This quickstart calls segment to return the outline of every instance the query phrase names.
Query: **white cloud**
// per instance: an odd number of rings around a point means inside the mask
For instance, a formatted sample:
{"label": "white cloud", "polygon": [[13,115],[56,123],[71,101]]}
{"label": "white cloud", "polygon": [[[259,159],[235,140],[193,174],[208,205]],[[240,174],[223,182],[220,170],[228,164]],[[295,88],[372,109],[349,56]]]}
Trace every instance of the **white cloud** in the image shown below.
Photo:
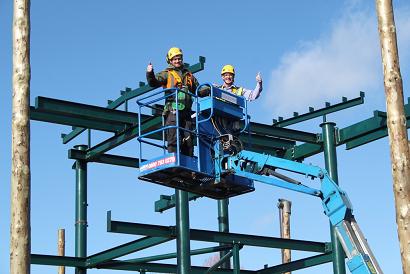
{"label": "white cloud", "polygon": [[[273,70],[269,82],[269,93],[276,95],[269,98],[267,102],[270,109],[274,108],[277,114],[288,116],[291,111],[306,111],[308,106],[322,107],[324,101],[339,102],[339,98],[346,96],[351,98],[358,96],[359,91],[364,91],[368,94],[376,91],[382,94],[382,70],[377,25],[376,12],[354,11],[349,7],[343,16],[335,22],[328,33],[323,34],[321,38],[314,41],[305,41],[298,49],[284,54],[278,67]],[[396,11],[396,25],[398,29],[400,57],[402,67],[408,62],[407,58],[410,47],[410,18],[408,10]]]}

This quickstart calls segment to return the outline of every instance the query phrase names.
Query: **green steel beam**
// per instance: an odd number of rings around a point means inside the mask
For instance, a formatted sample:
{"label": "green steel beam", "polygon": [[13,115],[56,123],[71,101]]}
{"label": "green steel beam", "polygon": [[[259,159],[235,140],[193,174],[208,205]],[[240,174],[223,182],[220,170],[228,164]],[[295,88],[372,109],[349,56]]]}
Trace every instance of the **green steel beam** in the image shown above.
{"label": "green steel beam", "polygon": [[182,274],[189,274],[191,269],[190,248],[190,240],[189,213],[189,207],[188,192],[179,189],[175,189],[176,204],[175,211],[176,224],[175,228],[176,234],[177,265],[178,264],[177,273]]}
{"label": "green steel beam", "polygon": [[[349,150],[366,144],[388,136],[388,132],[387,128],[383,128],[385,129],[380,129],[374,132],[372,132],[362,136],[346,142],[346,150]],[[407,125],[409,125],[410,120],[407,120]]]}
{"label": "green steel beam", "polygon": [[[257,135],[252,134],[249,138],[249,134],[243,134],[241,137],[246,147],[249,143],[251,146],[250,150],[253,150],[253,145],[257,149],[261,149],[271,154],[278,150],[282,150],[293,147],[295,143],[294,141],[286,140],[267,136]],[[102,154],[138,136],[138,126],[134,126],[98,144],[91,148],[87,152],[87,159],[91,160],[90,159]],[[142,132],[158,128],[162,125],[162,117],[158,116],[149,116],[142,124]],[[156,135],[151,136],[156,139],[161,138],[160,134],[156,134]]]}
{"label": "green steel beam", "polygon": [[251,134],[249,137],[249,134],[242,134],[241,133],[240,138],[243,143],[245,148],[249,150],[252,150],[253,146],[265,149],[266,150],[273,151],[270,153],[274,153],[274,151],[279,150],[289,149],[295,145],[294,141],[276,138],[274,137],[259,135]]}
{"label": "green steel beam", "polygon": [[279,127],[284,127],[305,121],[326,115],[335,112],[352,107],[359,105],[364,103],[365,92],[360,92],[360,96],[356,98],[349,100],[343,96],[342,102],[331,106],[329,104],[324,108],[316,110],[313,110],[313,108],[309,108],[310,110],[309,112],[301,115],[295,112],[294,117],[283,120],[279,119],[279,121],[275,120],[274,121],[273,125]]}
{"label": "green steel beam", "polygon": [[31,254],[31,264],[42,265],[64,266],[71,267],[75,267],[84,268],[86,267],[85,258],[70,257],[64,256],[43,255],[41,254]]}
{"label": "green steel beam", "polygon": [[[157,255],[140,258],[125,260],[124,261],[124,262],[135,263],[143,263],[162,260],[175,258],[177,257],[177,253],[175,252],[173,253],[172,253]],[[232,248],[232,245],[221,245],[223,246],[219,246],[204,248],[189,251],[191,256],[198,255],[199,255],[221,251],[228,250]]]}
{"label": "green steel beam", "polygon": [[85,117],[91,119],[100,119],[107,122],[127,124],[136,124],[138,119],[138,114],[130,112],[112,109],[105,108],[87,104],[78,103],[56,99],[39,96],[35,98],[35,106],[36,110],[40,110],[44,112],[58,113],[63,115],[70,116],[80,116]]}
{"label": "green steel beam", "polygon": [[319,134],[307,132],[291,129],[282,128],[270,125],[260,124],[262,123],[250,122],[249,128],[252,134],[256,134],[261,135],[273,137],[285,139],[293,141],[297,141],[309,143],[318,143],[319,139]]}
{"label": "green steel beam", "polygon": [[86,267],[91,268],[97,265],[110,260],[138,251],[164,243],[171,240],[170,238],[158,237],[144,237],[134,241],[109,249],[93,255],[89,256],[86,261]]}
{"label": "green steel beam", "polygon": [[[107,108],[110,109],[115,109],[124,103],[136,97],[144,94],[150,91],[156,89],[148,85],[143,85],[136,89],[126,92],[123,93],[120,97],[113,101],[108,104]],[[62,135],[63,143],[66,144],[84,131],[85,131],[85,128],[75,128],[70,133]],[[200,56],[199,59],[199,63],[193,65],[188,68],[192,73],[195,73],[203,70],[204,69],[205,57]]]}
{"label": "green steel beam", "polygon": [[[387,130],[386,126],[387,118],[386,113],[381,111],[376,110],[372,117],[349,126],[342,129],[337,130],[336,146],[346,144],[346,149],[352,149],[387,136]],[[287,159],[301,161],[306,158],[319,153],[323,152],[323,148],[322,144],[310,144],[307,143],[295,146],[286,150],[283,157]],[[410,128],[410,102],[404,106],[406,114],[407,124],[407,128]],[[322,139],[321,134],[319,139]]]}
{"label": "green steel beam", "polygon": [[[322,128],[323,143],[324,149],[324,153],[325,167],[330,177],[335,183],[337,185],[339,185],[338,180],[337,158],[336,147],[336,124],[332,122],[325,122],[320,125]],[[334,274],[346,274],[345,259],[345,254],[341,243],[338,238],[336,228],[329,222],[331,237],[332,248],[333,258],[333,270]]]}
{"label": "green steel beam", "polygon": [[[135,271],[133,272],[141,271],[161,273],[176,273],[177,266],[170,264],[144,263],[140,264],[123,261],[115,260],[110,260],[110,261],[100,264],[95,268],[102,269],[120,270],[127,271]],[[32,254],[31,255],[31,264],[42,265],[62,266],[73,267],[85,267],[85,259],[81,259],[73,257],[33,254]],[[209,268],[205,267],[192,266],[190,274],[203,274]],[[231,274],[233,270],[227,269],[218,269],[214,271],[214,273],[225,274]],[[241,269],[241,273],[248,274],[253,274],[257,273],[256,271],[242,270]]]}
{"label": "green steel beam", "polygon": [[319,255],[318,255],[298,260],[288,263],[282,264],[267,268],[257,271],[257,274],[280,274],[284,273],[298,270],[326,263],[332,262],[332,253],[327,253]]}
{"label": "green steel beam", "polygon": [[[81,258],[87,257],[87,226],[88,228],[87,219],[87,208],[88,204],[87,199],[87,162],[83,160],[75,160],[75,175],[76,180],[75,189],[75,256]],[[75,274],[86,274],[86,268],[76,268]],[[78,145],[73,147],[78,150],[85,151],[88,147],[85,145]]]}
{"label": "green steel beam", "polygon": [[[275,248],[298,250],[317,252],[326,252],[328,249],[328,243],[307,241],[288,239],[260,236],[232,233],[222,233],[214,231],[190,229],[190,239],[192,240],[230,244],[234,242],[240,243],[245,245]],[[164,237],[175,238],[176,236],[174,226],[164,226],[135,223],[116,221],[111,220],[111,213],[107,212],[107,231],[110,232],[137,235],[145,235],[155,237]]]}
{"label": "green steel beam", "polygon": [[342,129],[339,129],[338,133],[337,144],[339,145],[361,137],[365,135],[386,127],[387,118],[385,113],[380,111],[374,111],[374,116],[371,118],[362,121]]}
{"label": "green steel beam", "polygon": [[323,145],[321,144],[310,144],[306,143],[304,144],[298,145],[292,148],[286,150],[285,154],[284,154],[283,158],[291,160],[299,161],[303,161],[306,158],[322,152],[323,150]]}
{"label": "green steel beam", "polygon": [[30,119],[37,121],[53,123],[57,124],[73,126],[85,126],[88,128],[109,132],[117,132],[125,129],[125,124],[110,124],[100,120],[101,121],[89,119],[82,117],[70,117],[65,115],[54,113],[45,112],[38,110],[37,111],[34,107],[30,107]]}
{"label": "green steel beam", "polygon": [[[222,199],[217,201],[218,207],[218,231],[221,232],[229,232],[229,199]],[[222,268],[231,268],[230,260],[226,261],[222,264]],[[222,251],[218,254],[220,254],[220,258],[224,257],[227,253],[226,251]]]}
{"label": "green steel beam", "polygon": [[[227,262],[225,261],[230,261],[230,259],[233,255],[232,249],[231,251],[230,251],[226,253],[222,256],[220,258],[217,262],[208,269],[205,273],[206,274],[214,272],[217,268],[225,263]],[[222,267],[225,268],[227,267]]]}
{"label": "green steel beam", "polygon": [[[98,264],[98,268],[103,269],[107,269],[129,271],[134,271],[134,272],[138,271],[148,273],[177,273],[177,266],[172,264],[164,264],[152,263],[136,264],[113,260],[113,261],[99,265]],[[203,274],[207,271],[207,267],[192,266],[189,274]],[[212,273],[223,274],[232,274],[232,269],[217,269]],[[256,271],[242,270],[241,269],[241,273],[246,274],[253,274],[257,273]]]}
{"label": "green steel beam", "polygon": [[137,158],[123,156],[108,154],[101,154],[97,156],[99,157],[95,157],[90,160],[87,159],[87,154],[85,151],[81,151],[73,149],[69,149],[68,152],[68,157],[69,159],[80,160],[85,160],[89,162],[94,162],[98,163],[114,165],[135,168],[139,168],[139,159]]}
{"label": "green steel beam", "polygon": [[[137,125],[131,128],[102,142],[87,150],[87,160],[98,156],[134,138],[139,135],[139,129]],[[162,117],[153,117],[144,121],[142,124],[142,129],[141,127],[142,132],[153,129],[161,125]]]}
{"label": "green steel beam", "polygon": [[[387,125],[387,113],[379,111],[375,111],[373,117],[350,126],[343,129],[339,130],[339,136],[338,144],[346,144],[346,148],[347,150],[355,148],[368,143],[388,136]],[[404,106],[406,115],[407,125],[408,129],[410,126],[410,102]],[[408,97],[408,102],[410,99]]]}
{"label": "green steel beam", "polygon": [[[166,210],[175,207],[175,201],[176,203],[175,194],[172,195],[160,195],[160,199],[155,202],[155,212],[159,212],[161,213]],[[188,200],[190,201],[195,200],[202,197],[201,195],[192,193],[188,193]]]}

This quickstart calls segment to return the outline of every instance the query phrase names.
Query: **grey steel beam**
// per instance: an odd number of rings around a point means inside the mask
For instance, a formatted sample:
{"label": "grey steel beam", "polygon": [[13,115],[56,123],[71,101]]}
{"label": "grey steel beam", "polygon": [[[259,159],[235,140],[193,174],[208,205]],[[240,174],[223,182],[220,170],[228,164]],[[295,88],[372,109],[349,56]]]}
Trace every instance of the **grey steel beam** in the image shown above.
{"label": "grey steel beam", "polygon": [[[109,109],[115,109],[124,103],[136,97],[144,94],[150,91],[156,89],[148,85],[143,85],[136,89],[123,93],[120,97],[115,100],[110,102],[107,107]],[[75,128],[70,133],[62,135],[63,143],[66,144],[87,129],[85,128]],[[206,60],[205,57],[200,56],[199,59],[199,63],[198,63],[187,68],[192,72],[190,73],[195,73],[200,71],[204,69],[204,64]]]}
{"label": "grey steel beam", "polygon": [[280,274],[284,273],[298,270],[318,265],[326,263],[332,262],[332,253],[324,253],[326,254],[322,254],[302,259],[283,264],[278,265],[271,267],[270,267],[257,271],[257,274]]}
{"label": "grey steel beam", "polygon": [[86,267],[90,268],[107,261],[138,251],[160,244],[164,243],[171,240],[170,238],[158,237],[144,237],[134,241],[109,249],[93,255],[89,256],[86,261]]}
{"label": "grey steel beam", "polygon": [[[213,231],[190,229],[190,239],[192,240],[230,244],[234,242],[240,243],[245,245],[285,249],[299,250],[315,252],[326,252],[328,249],[328,243],[288,239],[260,236],[232,233],[224,233]],[[143,235],[155,237],[166,237],[175,238],[176,236],[174,226],[164,226],[135,223],[116,221],[111,220],[111,213],[108,211],[107,218],[107,231],[110,232],[137,235]]]}

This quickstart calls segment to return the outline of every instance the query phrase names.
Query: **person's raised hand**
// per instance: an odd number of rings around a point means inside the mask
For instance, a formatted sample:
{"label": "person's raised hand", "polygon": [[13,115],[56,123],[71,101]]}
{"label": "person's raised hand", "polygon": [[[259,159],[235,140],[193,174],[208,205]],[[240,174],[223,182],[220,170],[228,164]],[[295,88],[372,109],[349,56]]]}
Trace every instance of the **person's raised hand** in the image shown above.
{"label": "person's raised hand", "polygon": [[147,67],[147,71],[146,69],[147,72],[152,72],[153,70],[153,66],[151,62],[150,62]]}
{"label": "person's raised hand", "polygon": [[259,84],[260,83],[262,82],[262,78],[260,72],[258,72],[256,76],[256,80]]}

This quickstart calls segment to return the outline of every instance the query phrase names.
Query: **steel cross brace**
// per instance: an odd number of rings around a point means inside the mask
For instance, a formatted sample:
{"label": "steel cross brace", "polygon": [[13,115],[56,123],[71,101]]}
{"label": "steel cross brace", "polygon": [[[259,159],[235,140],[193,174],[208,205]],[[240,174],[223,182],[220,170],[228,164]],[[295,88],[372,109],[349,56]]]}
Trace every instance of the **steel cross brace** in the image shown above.
{"label": "steel cross brace", "polygon": [[138,251],[172,240],[173,239],[162,237],[144,237],[134,241],[106,250],[88,257],[87,256],[86,263],[86,267],[89,268],[96,266],[104,262]]}

